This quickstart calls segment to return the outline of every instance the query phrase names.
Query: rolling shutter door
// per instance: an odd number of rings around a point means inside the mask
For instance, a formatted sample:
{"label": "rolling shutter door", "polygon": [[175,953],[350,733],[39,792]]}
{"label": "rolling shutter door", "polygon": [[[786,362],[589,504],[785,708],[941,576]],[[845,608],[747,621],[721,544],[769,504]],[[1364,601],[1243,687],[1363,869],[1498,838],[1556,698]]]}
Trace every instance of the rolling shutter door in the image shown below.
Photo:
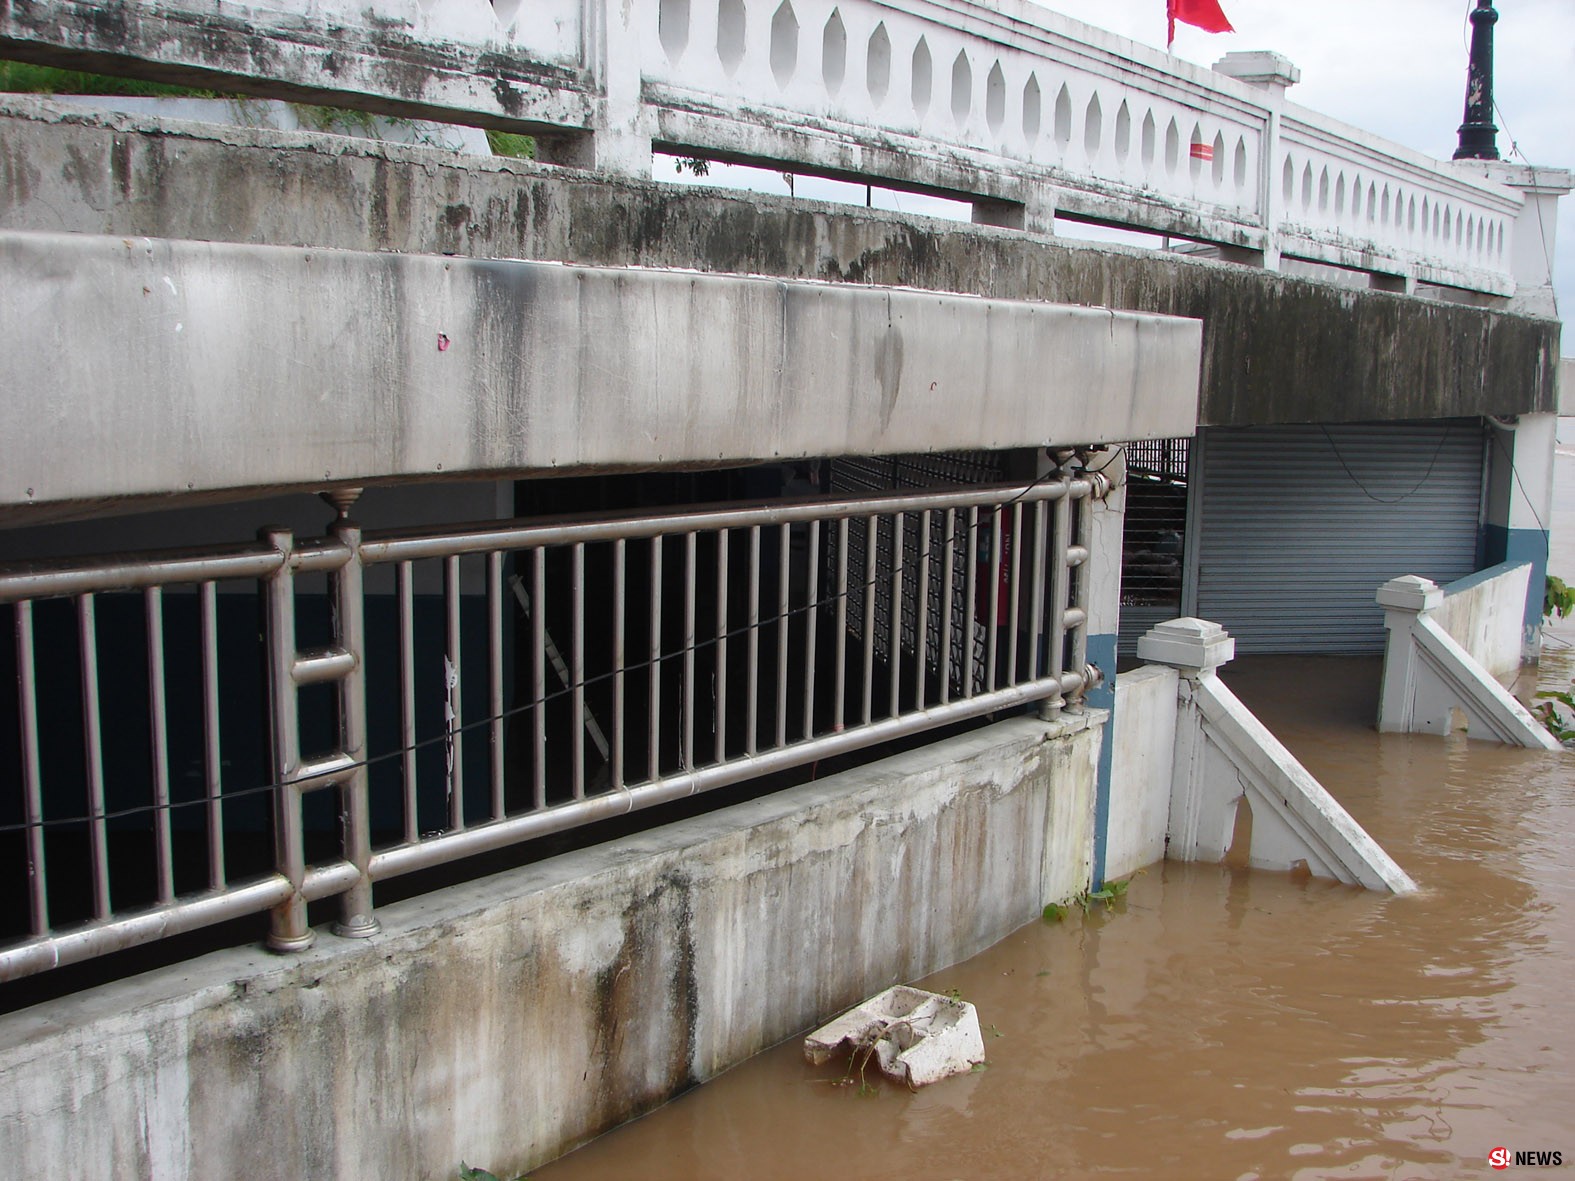
{"label": "rolling shutter door", "polygon": [[1395,576],[1416,574],[1444,584],[1476,570],[1483,457],[1482,427],[1477,419],[1409,423],[1207,429],[1201,456],[1201,513],[1197,535],[1196,615],[1222,624],[1236,639],[1238,652],[1381,653],[1384,647],[1383,615],[1374,598],[1378,586]]}

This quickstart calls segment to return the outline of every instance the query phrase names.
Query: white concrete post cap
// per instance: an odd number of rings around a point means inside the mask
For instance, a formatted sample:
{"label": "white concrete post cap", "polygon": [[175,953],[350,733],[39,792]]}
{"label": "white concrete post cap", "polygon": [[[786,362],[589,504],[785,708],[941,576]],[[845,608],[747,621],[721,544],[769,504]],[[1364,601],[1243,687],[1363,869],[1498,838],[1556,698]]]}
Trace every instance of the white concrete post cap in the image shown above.
{"label": "white concrete post cap", "polygon": [[1419,613],[1432,610],[1440,605],[1444,596],[1442,589],[1429,580],[1416,576],[1403,576],[1390,580],[1378,589],[1376,597],[1378,604],[1387,609],[1405,610]]}
{"label": "white concrete post cap", "polygon": [[1187,617],[1160,623],[1139,639],[1137,647],[1138,658],[1146,662],[1165,665],[1188,671],[1204,672],[1213,670],[1234,658],[1234,640],[1219,624],[1192,617]]}
{"label": "white concrete post cap", "polygon": [[1286,57],[1273,51],[1259,50],[1255,51],[1231,51],[1213,65],[1213,71],[1259,86],[1285,88],[1301,81],[1301,70]]}

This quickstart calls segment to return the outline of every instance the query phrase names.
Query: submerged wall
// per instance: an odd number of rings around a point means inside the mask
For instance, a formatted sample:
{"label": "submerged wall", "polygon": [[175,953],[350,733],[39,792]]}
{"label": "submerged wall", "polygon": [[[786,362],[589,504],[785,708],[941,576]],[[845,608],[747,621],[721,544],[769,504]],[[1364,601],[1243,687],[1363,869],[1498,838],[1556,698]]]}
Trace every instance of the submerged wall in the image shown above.
{"label": "submerged wall", "polygon": [[789,791],[379,910],[384,932],[364,941],[325,939],[295,958],[236,949],[0,1018],[0,1152],[12,1176],[208,1178],[453,1177],[462,1157],[513,1177],[899,980],[910,980],[975,954],[1033,917],[1044,904],[1086,888],[1091,868],[1095,770],[1104,716],[1094,711],[1050,724],[1022,717]]}

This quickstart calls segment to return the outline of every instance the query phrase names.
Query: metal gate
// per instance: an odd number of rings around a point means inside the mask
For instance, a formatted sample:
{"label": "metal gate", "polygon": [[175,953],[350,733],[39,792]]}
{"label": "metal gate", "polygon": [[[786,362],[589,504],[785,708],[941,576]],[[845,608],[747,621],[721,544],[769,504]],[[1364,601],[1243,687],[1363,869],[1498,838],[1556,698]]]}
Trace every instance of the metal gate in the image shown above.
{"label": "metal gate", "polygon": [[1480,419],[1421,422],[1206,429],[1195,465],[1197,518],[1193,529],[1195,562],[1189,581],[1191,613],[1222,624],[1236,639],[1238,652],[1378,653],[1383,651],[1382,615],[1373,598],[1379,585],[1397,575],[1416,574],[1444,584],[1476,570],[1484,452]]}

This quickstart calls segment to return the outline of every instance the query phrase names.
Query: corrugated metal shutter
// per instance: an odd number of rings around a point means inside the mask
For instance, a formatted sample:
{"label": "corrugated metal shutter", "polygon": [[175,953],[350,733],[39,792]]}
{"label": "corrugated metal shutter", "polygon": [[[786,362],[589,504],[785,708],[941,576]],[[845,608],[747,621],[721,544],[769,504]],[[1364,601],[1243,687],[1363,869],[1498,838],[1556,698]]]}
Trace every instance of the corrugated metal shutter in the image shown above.
{"label": "corrugated metal shutter", "polygon": [[1201,455],[1201,515],[1197,534],[1196,615],[1222,624],[1236,639],[1238,652],[1380,653],[1384,646],[1382,615],[1373,598],[1379,585],[1393,577],[1414,573],[1444,584],[1476,569],[1483,457],[1482,426],[1477,419],[1411,423],[1207,429]]}

